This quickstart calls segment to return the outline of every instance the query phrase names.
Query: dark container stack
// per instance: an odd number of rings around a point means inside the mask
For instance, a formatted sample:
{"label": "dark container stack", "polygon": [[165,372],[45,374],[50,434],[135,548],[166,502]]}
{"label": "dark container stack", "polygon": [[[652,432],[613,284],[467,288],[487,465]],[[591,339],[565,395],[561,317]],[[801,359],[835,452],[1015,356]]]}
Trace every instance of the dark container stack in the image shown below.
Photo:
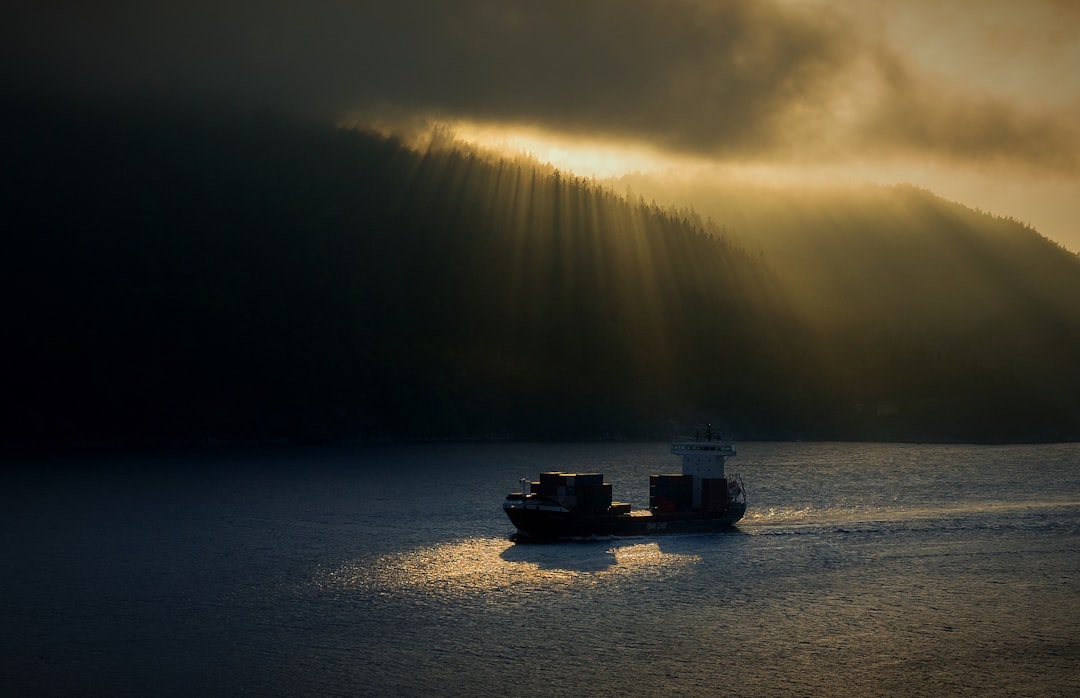
{"label": "dark container stack", "polygon": [[725,511],[728,503],[728,482],[726,478],[702,478],[701,485],[702,509],[706,511]]}
{"label": "dark container stack", "polygon": [[581,473],[545,472],[540,474],[540,479],[531,483],[531,492],[537,495],[555,500],[564,507],[578,512],[599,513],[606,512],[612,505],[612,485],[604,482],[602,473]]}
{"label": "dark container stack", "polygon": [[693,476],[686,474],[663,474],[650,476],[650,488],[649,507],[660,512],[685,511],[692,509],[693,495]]}

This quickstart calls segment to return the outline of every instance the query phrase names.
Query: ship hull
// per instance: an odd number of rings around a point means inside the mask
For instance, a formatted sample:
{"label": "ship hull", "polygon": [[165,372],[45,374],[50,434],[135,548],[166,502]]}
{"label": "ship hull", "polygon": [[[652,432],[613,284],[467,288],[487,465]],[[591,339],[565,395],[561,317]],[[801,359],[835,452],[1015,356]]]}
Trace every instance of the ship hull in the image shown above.
{"label": "ship hull", "polygon": [[587,513],[530,509],[510,506],[505,507],[506,513],[518,531],[518,538],[537,541],[595,537],[628,536],[649,536],[684,533],[708,533],[731,528],[745,513],[745,503],[732,503],[724,512],[705,512],[697,511],[637,514]]}

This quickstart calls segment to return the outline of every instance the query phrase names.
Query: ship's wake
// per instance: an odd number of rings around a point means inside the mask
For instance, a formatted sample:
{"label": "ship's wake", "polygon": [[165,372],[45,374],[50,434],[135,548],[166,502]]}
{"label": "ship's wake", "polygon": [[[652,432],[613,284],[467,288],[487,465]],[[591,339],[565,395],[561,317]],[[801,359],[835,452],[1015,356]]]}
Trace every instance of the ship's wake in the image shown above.
{"label": "ship's wake", "polygon": [[752,534],[764,534],[797,530],[836,529],[867,530],[905,528],[999,528],[1017,521],[1032,521],[1032,514],[1042,512],[1048,515],[1067,514],[1071,511],[1080,512],[1080,501],[995,501],[947,503],[924,506],[845,506],[841,504],[819,507],[810,505],[801,507],[771,507],[759,510],[750,509],[739,524],[740,530]]}

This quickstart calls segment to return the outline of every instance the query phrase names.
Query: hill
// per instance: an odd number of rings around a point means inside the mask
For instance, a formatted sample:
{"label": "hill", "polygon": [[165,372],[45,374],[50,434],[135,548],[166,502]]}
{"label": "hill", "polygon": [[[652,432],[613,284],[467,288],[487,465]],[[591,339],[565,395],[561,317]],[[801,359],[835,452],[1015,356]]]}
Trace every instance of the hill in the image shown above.
{"label": "hill", "polygon": [[979,212],[910,186],[873,186],[797,189],[730,183],[700,183],[676,190],[640,175],[618,181],[618,186],[694,201],[702,214],[721,222],[729,239],[765,256],[782,287],[781,293],[811,332],[804,374],[814,374],[814,398],[842,407],[856,405],[856,414],[840,419],[860,434],[865,428],[884,437],[898,431],[908,438],[1024,439],[1075,438],[1077,371],[1074,358],[1080,345],[1080,258],[1020,222]]}
{"label": "hill", "polygon": [[12,444],[112,443],[369,438],[570,438],[666,436],[673,424],[713,420],[739,438],[1059,439],[1080,437],[1080,374],[1069,359],[1080,349],[1078,313],[1068,294],[1080,288],[1078,260],[1028,230],[904,188],[879,192],[890,203],[775,219],[773,246],[706,225],[691,213],[626,199],[599,185],[525,161],[498,160],[446,143],[416,153],[390,138],[251,115],[145,106],[29,104],[7,108],[4,210],[3,313],[7,325],[0,441]]}

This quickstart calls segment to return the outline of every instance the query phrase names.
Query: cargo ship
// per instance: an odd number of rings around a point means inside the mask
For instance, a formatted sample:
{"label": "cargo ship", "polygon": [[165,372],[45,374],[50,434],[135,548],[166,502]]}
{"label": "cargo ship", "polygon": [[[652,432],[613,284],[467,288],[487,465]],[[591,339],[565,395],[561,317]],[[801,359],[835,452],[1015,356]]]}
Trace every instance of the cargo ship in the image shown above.
{"label": "cargo ship", "polygon": [[634,510],[629,503],[613,501],[611,484],[604,482],[604,474],[554,471],[540,473],[538,481],[521,478],[522,491],[509,493],[503,503],[503,509],[517,530],[515,540],[535,541],[614,536],[648,536],[678,533],[705,533],[729,528],[742,518],[746,509],[745,489],[738,474],[725,474],[725,460],[736,455],[734,443],[714,438],[710,427],[705,436],[677,437],[671,442],[671,453],[682,457],[682,473],[650,475],[649,504],[648,510]]}

